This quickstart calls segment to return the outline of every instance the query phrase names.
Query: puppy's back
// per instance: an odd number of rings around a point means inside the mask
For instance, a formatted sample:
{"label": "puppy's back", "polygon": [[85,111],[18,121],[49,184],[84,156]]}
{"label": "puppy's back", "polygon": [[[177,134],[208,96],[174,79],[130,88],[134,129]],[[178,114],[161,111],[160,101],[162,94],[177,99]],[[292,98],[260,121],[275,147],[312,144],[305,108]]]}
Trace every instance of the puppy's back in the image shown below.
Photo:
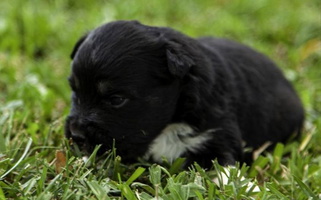
{"label": "puppy's back", "polygon": [[[232,83],[230,89],[234,100],[233,105],[236,110],[238,123],[241,130],[243,139],[247,145],[252,147],[257,148],[267,141],[276,142],[284,142],[294,133],[299,134],[304,120],[304,111],[301,102],[291,84],[287,81],[282,72],[268,57],[246,46],[229,40],[215,38],[205,37],[197,40],[208,50],[208,54],[215,54],[215,58],[219,57],[225,68],[228,68],[231,80],[222,80],[217,78],[218,81],[229,81]],[[213,66],[214,68],[220,66]],[[215,69],[218,71],[221,69]]]}

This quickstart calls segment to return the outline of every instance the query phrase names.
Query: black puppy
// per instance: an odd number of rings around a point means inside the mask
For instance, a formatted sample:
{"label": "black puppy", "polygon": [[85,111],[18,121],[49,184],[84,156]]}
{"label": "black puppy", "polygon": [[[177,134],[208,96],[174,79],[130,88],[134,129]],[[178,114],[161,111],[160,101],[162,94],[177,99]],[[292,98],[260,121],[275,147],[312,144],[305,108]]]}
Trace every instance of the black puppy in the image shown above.
{"label": "black puppy", "polygon": [[268,141],[272,143],[285,142],[292,134],[300,132],[304,117],[302,105],[294,90],[273,62],[263,55],[243,45],[225,39],[207,38],[193,39],[169,28],[145,26],[135,21],[116,21],[97,28],[80,39],[77,43],[72,54],[72,73],[69,79],[72,90],[72,109],[66,123],[66,137],[71,138],[83,149],[89,152],[93,150],[95,145],[102,144],[101,152],[112,148],[114,139],[117,152],[125,162],[133,162],[139,157],[159,162],[166,157],[170,162],[179,157],[186,157],[188,165],[195,161],[205,167],[211,166],[211,160],[216,159],[223,165],[233,164],[237,161],[244,161],[243,147],[250,147],[256,149]]}

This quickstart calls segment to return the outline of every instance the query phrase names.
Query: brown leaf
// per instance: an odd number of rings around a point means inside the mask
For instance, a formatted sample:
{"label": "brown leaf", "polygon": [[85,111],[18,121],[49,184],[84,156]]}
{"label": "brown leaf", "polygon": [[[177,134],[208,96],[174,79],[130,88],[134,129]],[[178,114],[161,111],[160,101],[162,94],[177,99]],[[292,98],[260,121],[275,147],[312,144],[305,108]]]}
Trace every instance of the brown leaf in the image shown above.
{"label": "brown leaf", "polygon": [[59,173],[66,167],[66,155],[64,151],[62,150],[57,150],[56,153],[55,168],[56,172]]}

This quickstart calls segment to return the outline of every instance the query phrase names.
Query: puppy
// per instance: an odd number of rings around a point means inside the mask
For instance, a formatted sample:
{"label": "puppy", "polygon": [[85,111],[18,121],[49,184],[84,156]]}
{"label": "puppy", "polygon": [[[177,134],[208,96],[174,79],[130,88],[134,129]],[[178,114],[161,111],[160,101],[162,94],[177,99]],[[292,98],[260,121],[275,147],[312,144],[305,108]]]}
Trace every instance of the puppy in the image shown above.
{"label": "puppy", "polygon": [[244,157],[244,146],[255,150],[267,142],[275,143],[287,141],[292,134],[299,134],[304,120],[304,112],[301,102],[290,84],[270,59],[248,47],[228,40],[208,37],[193,39],[169,28],[145,26],[136,21],[115,21],[101,26],[82,37],[76,44],[72,53],[72,72],[69,80],[72,91],[72,109],[66,121],[65,135],[76,143],[85,151],[91,152],[96,145],[101,145],[100,152],[111,149],[114,143],[118,153],[125,162],[135,162],[138,157],[161,163],[163,158],[171,162],[179,157],[186,157],[186,165],[197,162],[204,167],[211,167],[211,160],[216,159],[223,165],[233,165],[237,161],[242,162],[251,160]]}

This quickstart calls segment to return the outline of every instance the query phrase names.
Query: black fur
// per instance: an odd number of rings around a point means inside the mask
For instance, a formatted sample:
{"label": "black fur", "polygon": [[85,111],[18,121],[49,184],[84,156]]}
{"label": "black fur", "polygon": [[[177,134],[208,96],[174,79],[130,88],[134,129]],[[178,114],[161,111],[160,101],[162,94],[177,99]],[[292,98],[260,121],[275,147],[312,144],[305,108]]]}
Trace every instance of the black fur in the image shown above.
{"label": "black fur", "polygon": [[158,136],[165,126],[172,123],[183,122],[193,127],[195,131],[201,133],[209,129],[217,129],[213,134],[213,139],[205,143],[204,148],[197,153],[188,152],[186,155],[188,162],[198,161],[202,166],[209,166],[212,159],[217,158],[220,163],[224,165],[245,160],[243,150],[242,142],[245,141],[247,147],[255,149],[267,142],[284,142],[294,133],[299,133],[302,126],[304,117],[302,105],[294,90],[273,62],[263,55],[246,46],[225,39],[207,38],[193,39],[169,28],[145,26],[135,21],[116,21],[97,28],[79,40],[72,54],[73,61],[70,83],[73,90],[72,109],[66,123],[66,137],[71,138],[90,153],[96,144],[102,144],[102,151],[110,149],[115,139],[117,152],[126,162],[132,162],[145,154],[154,138]]}

